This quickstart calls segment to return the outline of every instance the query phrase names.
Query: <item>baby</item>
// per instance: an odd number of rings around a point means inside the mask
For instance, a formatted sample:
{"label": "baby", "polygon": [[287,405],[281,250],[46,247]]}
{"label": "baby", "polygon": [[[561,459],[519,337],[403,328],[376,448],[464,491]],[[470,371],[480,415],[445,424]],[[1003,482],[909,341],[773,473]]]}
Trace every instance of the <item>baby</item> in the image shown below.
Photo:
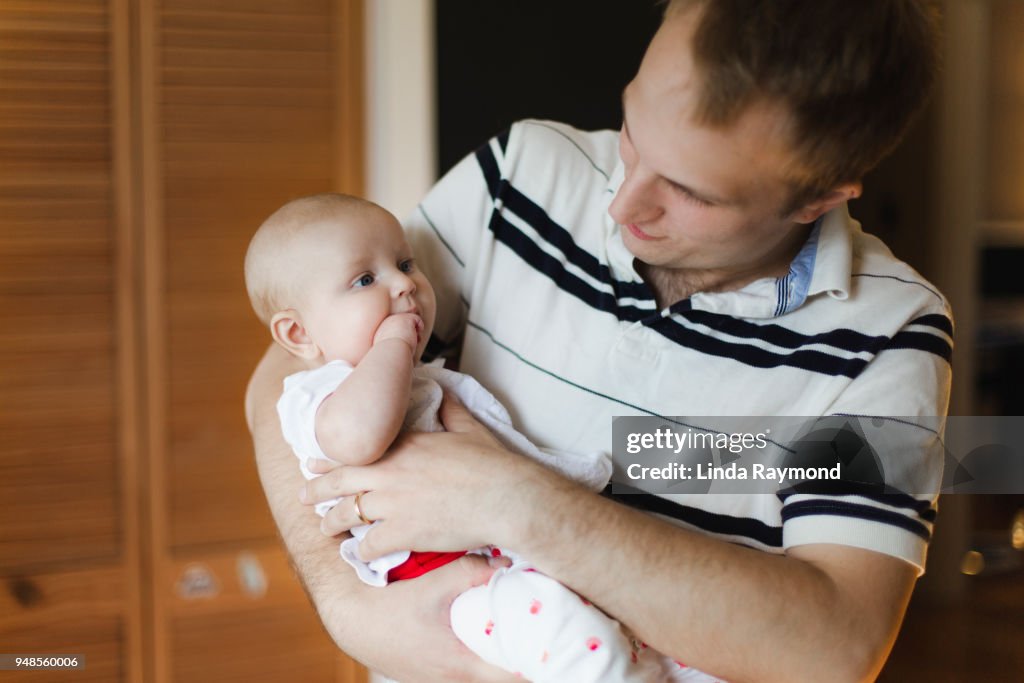
{"label": "baby", "polygon": [[[553,468],[597,491],[607,483],[611,468],[605,455],[583,456],[539,450],[513,428],[506,410],[472,378],[432,365],[417,364],[432,329],[436,309],[434,293],[425,275],[417,267],[400,225],[390,213],[369,201],[338,194],[324,194],[293,200],[271,215],[252,238],[245,260],[246,284],[255,312],[270,329],[274,340],[308,367],[286,379],[278,409],[285,438],[295,451],[307,480],[314,477],[305,464],[309,458],[329,459],[344,465],[368,464],[380,459],[402,428],[424,431],[443,431],[438,415],[443,389],[452,393],[509,448]],[[673,679],[664,672],[678,669],[625,636],[619,624],[557,582],[532,569],[521,557],[502,549],[514,561],[511,567],[497,570],[487,585],[470,589],[455,599],[450,613],[453,631],[469,648],[490,663],[534,681],[660,681]],[[361,560],[356,547],[370,526],[360,526],[341,545],[341,555],[367,584],[383,586],[392,581],[409,579],[458,558],[465,553],[396,553],[367,563]],[[317,505],[321,517],[338,501]],[[469,551],[490,555],[494,548]]]}

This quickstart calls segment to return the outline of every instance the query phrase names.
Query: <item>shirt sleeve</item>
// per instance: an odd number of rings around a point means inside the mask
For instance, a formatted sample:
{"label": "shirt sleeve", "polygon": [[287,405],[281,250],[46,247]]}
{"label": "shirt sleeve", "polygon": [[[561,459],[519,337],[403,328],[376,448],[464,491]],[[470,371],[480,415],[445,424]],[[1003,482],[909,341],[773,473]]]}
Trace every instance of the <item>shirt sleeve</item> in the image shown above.
{"label": "shirt sleeve", "polygon": [[880,478],[872,482],[843,480],[835,490],[781,493],[784,548],[815,543],[831,543],[859,547],[905,559],[923,573],[927,546],[931,538],[942,478],[945,449],[942,441],[951,382],[952,321],[947,306],[916,316],[897,333],[829,409],[829,420],[849,418],[867,446],[862,457],[869,457]]}

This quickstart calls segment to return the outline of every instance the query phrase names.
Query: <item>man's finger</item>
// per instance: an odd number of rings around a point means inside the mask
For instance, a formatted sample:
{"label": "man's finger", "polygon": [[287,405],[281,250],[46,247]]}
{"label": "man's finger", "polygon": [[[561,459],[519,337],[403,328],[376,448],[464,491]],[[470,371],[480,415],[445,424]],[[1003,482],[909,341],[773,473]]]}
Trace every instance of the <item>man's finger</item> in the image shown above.
{"label": "man's finger", "polygon": [[466,432],[485,429],[471,414],[454,394],[445,391],[439,412],[440,418],[446,430],[450,432]]}
{"label": "man's finger", "polygon": [[458,595],[473,587],[486,584],[497,569],[483,556],[472,554],[467,554],[455,561],[435,571],[441,571],[447,569],[451,572],[451,576],[446,577],[446,600],[450,602]]}
{"label": "man's finger", "polygon": [[408,542],[403,543],[400,539],[389,539],[391,527],[385,523],[371,528],[360,542],[358,546],[359,555],[365,561],[371,561],[393,552],[409,549],[410,545]]}
{"label": "man's finger", "polygon": [[340,463],[321,458],[308,458],[305,463],[308,470],[315,474],[326,474],[341,466]]}
{"label": "man's finger", "polygon": [[306,504],[313,504],[337,498],[353,495],[362,491],[374,489],[376,476],[372,468],[365,466],[347,466],[337,468],[307,482],[300,492],[300,501]]}
{"label": "man's finger", "polygon": [[350,530],[354,527],[371,523],[384,518],[374,511],[373,492],[366,492],[346,497],[328,511],[321,522],[321,530],[324,534],[332,536]]}

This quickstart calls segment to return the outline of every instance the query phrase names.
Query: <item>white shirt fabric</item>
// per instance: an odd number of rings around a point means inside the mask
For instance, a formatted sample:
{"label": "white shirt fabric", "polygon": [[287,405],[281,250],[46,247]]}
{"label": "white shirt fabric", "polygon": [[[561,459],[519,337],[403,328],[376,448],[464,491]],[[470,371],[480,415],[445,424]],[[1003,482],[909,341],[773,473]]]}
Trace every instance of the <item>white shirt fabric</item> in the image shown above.
{"label": "white shirt fabric", "polygon": [[[614,416],[876,416],[906,429],[905,442],[918,442],[921,449],[901,452],[901,467],[917,470],[937,488],[943,463],[933,458],[948,403],[953,325],[947,301],[933,286],[862,229],[842,205],[821,219],[785,277],[762,279],[734,292],[700,293],[660,310],[607,210],[623,178],[616,131],[583,132],[561,123],[532,120],[517,123],[459,163],[433,189],[405,224],[417,258],[436,290],[439,308],[430,352],[459,352],[460,368],[488,386],[527,438],[568,451],[610,450]],[[858,547],[898,557],[922,571],[936,511],[934,493],[876,494],[854,491],[830,495],[640,494],[613,497],[671,522],[728,541],[778,555],[801,544],[826,543]],[[894,420],[901,417],[938,418],[934,430]],[[703,681],[715,680],[690,668],[675,673]],[[642,557],[631,569],[643,581]]]}
{"label": "white shirt fabric", "polygon": [[[696,294],[660,311],[650,289],[642,280],[607,209],[623,178],[615,131],[584,132],[549,121],[522,121],[463,160],[438,183],[405,224],[418,262],[432,280],[439,303],[433,351],[461,345],[460,368],[485,384],[508,409],[517,427],[530,439],[571,451],[610,450],[613,416],[688,416],[699,425],[699,416],[938,416],[938,430],[895,423],[922,446],[919,452],[900,455],[902,467],[915,470],[937,487],[942,464],[932,457],[948,402],[952,324],[946,300],[935,288],[860,227],[843,205],[823,217],[786,277],[760,279],[738,291]],[[802,544],[825,543],[858,547],[899,557],[922,571],[935,513],[935,494],[876,495],[853,492],[833,495],[636,494],[615,498],[685,527],[774,554]]]}

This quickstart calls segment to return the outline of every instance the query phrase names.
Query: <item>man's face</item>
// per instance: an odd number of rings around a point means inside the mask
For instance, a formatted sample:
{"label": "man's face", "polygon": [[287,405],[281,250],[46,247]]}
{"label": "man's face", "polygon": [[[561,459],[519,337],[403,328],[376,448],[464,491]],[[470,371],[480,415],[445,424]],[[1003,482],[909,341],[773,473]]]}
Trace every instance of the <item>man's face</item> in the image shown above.
{"label": "man's face", "polygon": [[746,110],[733,125],[719,129],[700,125],[693,121],[700,85],[690,54],[691,31],[696,13],[690,10],[668,17],[651,43],[636,77],[624,91],[620,154],[625,166],[625,179],[608,211],[621,227],[625,246],[642,262],[664,268],[745,273],[772,266],[802,227],[793,218],[780,216],[791,191],[783,173],[792,156],[785,142],[788,119],[782,110],[760,103]]}

